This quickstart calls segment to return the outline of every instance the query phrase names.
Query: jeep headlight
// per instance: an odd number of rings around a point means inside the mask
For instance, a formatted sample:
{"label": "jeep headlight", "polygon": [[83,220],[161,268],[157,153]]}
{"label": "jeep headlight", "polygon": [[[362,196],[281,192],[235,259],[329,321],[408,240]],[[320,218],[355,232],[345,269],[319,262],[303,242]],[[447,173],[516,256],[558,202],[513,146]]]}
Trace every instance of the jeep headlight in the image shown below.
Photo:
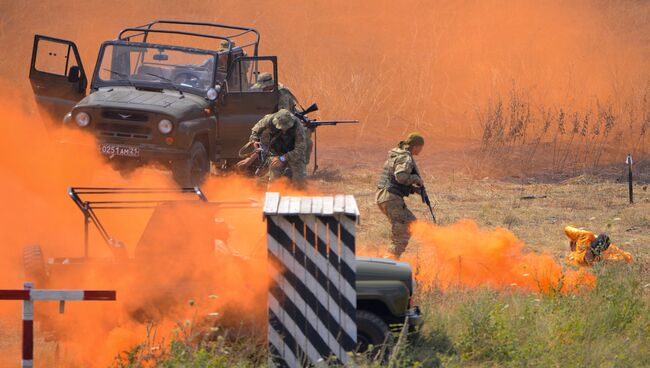
{"label": "jeep headlight", "polygon": [[166,119],[162,119],[158,124],[158,128],[161,133],[164,134],[168,134],[172,131],[173,127],[173,123],[170,120]]}
{"label": "jeep headlight", "polygon": [[[211,88],[207,90],[206,95],[207,99],[211,100],[212,101],[216,100],[218,96],[218,90],[215,88]],[[220,90],[220,86],[215,86],[218,87],[219,87]]]}
{"label": "jeep headlight", "polygon": [[80,112],[75,115],[75,121],[79,127],[85,127],[89,125],[91,120],[90,116],[88,113],[84,112]]}

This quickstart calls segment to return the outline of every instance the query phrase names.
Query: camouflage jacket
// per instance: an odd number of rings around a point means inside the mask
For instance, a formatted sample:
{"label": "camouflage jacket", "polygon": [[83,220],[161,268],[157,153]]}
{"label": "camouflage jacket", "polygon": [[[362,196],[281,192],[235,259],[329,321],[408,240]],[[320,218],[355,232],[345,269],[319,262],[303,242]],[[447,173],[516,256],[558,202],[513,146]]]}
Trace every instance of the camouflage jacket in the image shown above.
{"label": "camouflage jacket", "polygon": [[397,199],[402,200],[403,197],[389,190],[389,186],[387,182],[392,180],[395,183],[402,186],[412,186],[420,179],[419,175],[415,174],[416,165],[410,151],[397,147],[390,150],[388,154],[389,158],[385,161],[376,196],[376,202],[381,203]]}
{"label": "camouflage jacket", "polygon": [[278,109],[286,109],[292,112],[296,112],[296,107],[297,101],[290,89],[283,85],[279,83],[279,100]]}
{"label": "camouflage jacket", "polygon": [[[259,141],[268,146],[273,146],[277,139],[282,139],[282,134],[294,134],[295,138],[293,144],[293,149],[283,154],[289,162],[305,161],[306,151],[306,134],[305,129],[298,119],[294,117],[294,123],[293,127],[284,133],[273,125],[272,121],[275,114],[268,114],[258,121],[252,129],[252,133],[250,137],[250,141]],[[277,152],[271,152],[271,155],[277,155]]]}

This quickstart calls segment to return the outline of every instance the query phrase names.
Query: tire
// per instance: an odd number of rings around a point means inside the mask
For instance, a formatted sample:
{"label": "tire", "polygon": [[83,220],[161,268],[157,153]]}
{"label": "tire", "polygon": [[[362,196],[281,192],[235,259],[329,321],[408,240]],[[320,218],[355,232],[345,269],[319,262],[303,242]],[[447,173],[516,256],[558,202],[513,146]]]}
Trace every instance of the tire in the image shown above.
{"label": "tire", "polygon": [[172,168],[174,178],[179,185],[183,187],[192,187],[201,185],[205,179],[210,170],[210,163],[206,148],[201,141],[195,141],[190,148],[190,157],[186,160],[174,162]]}
{"label": "tire", "polygon": [[35,287],[43,287],[47,282],[48,277],[45,263],[42,251],[40,245],[30,245],[23,248],[23,264],[26,281],[32,282]]}
{"label": "tire", "polygon": [[[381,361],[385,361],[390,355],[394,341],[394,338],[390,331],[389,327],[386,322],[377,315],[371,312],[363,310],[356,311],[357,329],[357,338],[358,352],[363,353],[368,352],[371,359]],[[368,351],[371,344],[372,346],[372,351]]]}

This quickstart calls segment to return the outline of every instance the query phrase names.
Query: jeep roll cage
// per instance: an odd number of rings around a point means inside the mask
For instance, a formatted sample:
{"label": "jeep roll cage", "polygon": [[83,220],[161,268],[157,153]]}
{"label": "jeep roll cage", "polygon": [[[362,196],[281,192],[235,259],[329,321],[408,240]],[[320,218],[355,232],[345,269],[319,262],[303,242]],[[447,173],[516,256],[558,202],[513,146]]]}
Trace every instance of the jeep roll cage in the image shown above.
{"label": "jeep roll cage", "polygon": [[[245,27],[233,26],[213,23],[166,20],[156,20],[144,25],[122,29],[119,33],[117,39],[103,42],[100,48],[94,73],[91,83],[91,89],[96,90],[102,82],[98,77],[99,70],[106,46],[114,45],[122,45],[126,46],[159,48],[209,54],[217,58],[223,54],[231,54],[235,51],[242,51],[234,56],[238,59],[245,55],[244,48],[253,48],[253,57],[258,57],[260,34],[256,29]],[[148,41],[150,34],[168,34],[227,41],[229,45],[229,49],[216,51],[197,47],[162,44]],[[216,30],[213,34],[194,32],[174,28],[174,26],[188,26],[192,28],[208,27]],[[217,85],[217,64],[216,59],[213,68],[211,85]],[[253,40],[238,46],[234,41],[242,39],[246,40],[247,35],[252,36]],[[227,75],[231,75],[230,67],[235,61],[231,56],[228,61]],[[257,62],[253,61],[253,74],[257,74]],[[122,84],[127,85],[131,83],[126,81]],[[133,39],[141,36],[139,40]]]}
{"label": "jeep roll cage", "polygon": [[[204,22],[196,22],[165,20],[158,20],[136,27],[124,28],[118,35],[118,40],[130,42],[132,37],[143,37],[143,43],[147,43],[147,39],[151,33],[170,34],[174,34],[195,37],[215,39],[228,41],[229,45],[229,52],[232,50],[236,40],[242,38],[247,35],[254,35],[254,41],[246,44],[236,46],[235,48],[253,47],[254,51],[252,56],[257,56],[258,52],[260,36],[259,32],[255,29],[251,28]],[[210,27],[225,32],[221,33],[210,34],[186,31],[182,30],[165,28],[161,29],[155,28],[163,25],[201,27]],[[231,31],[240,31],[233,34],[226,34]]]}

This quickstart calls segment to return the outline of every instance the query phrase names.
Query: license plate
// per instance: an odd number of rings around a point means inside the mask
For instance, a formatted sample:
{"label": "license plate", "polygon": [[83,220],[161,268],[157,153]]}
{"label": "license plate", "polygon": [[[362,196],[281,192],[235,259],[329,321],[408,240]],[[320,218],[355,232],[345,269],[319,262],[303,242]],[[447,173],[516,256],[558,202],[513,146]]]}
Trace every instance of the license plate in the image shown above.
{"label": "license plate", "polygon": [[140,157],[140,151],[138,147],[132,146],[112,144],[100,144],[100,152],[104,155],[111,156]]}

